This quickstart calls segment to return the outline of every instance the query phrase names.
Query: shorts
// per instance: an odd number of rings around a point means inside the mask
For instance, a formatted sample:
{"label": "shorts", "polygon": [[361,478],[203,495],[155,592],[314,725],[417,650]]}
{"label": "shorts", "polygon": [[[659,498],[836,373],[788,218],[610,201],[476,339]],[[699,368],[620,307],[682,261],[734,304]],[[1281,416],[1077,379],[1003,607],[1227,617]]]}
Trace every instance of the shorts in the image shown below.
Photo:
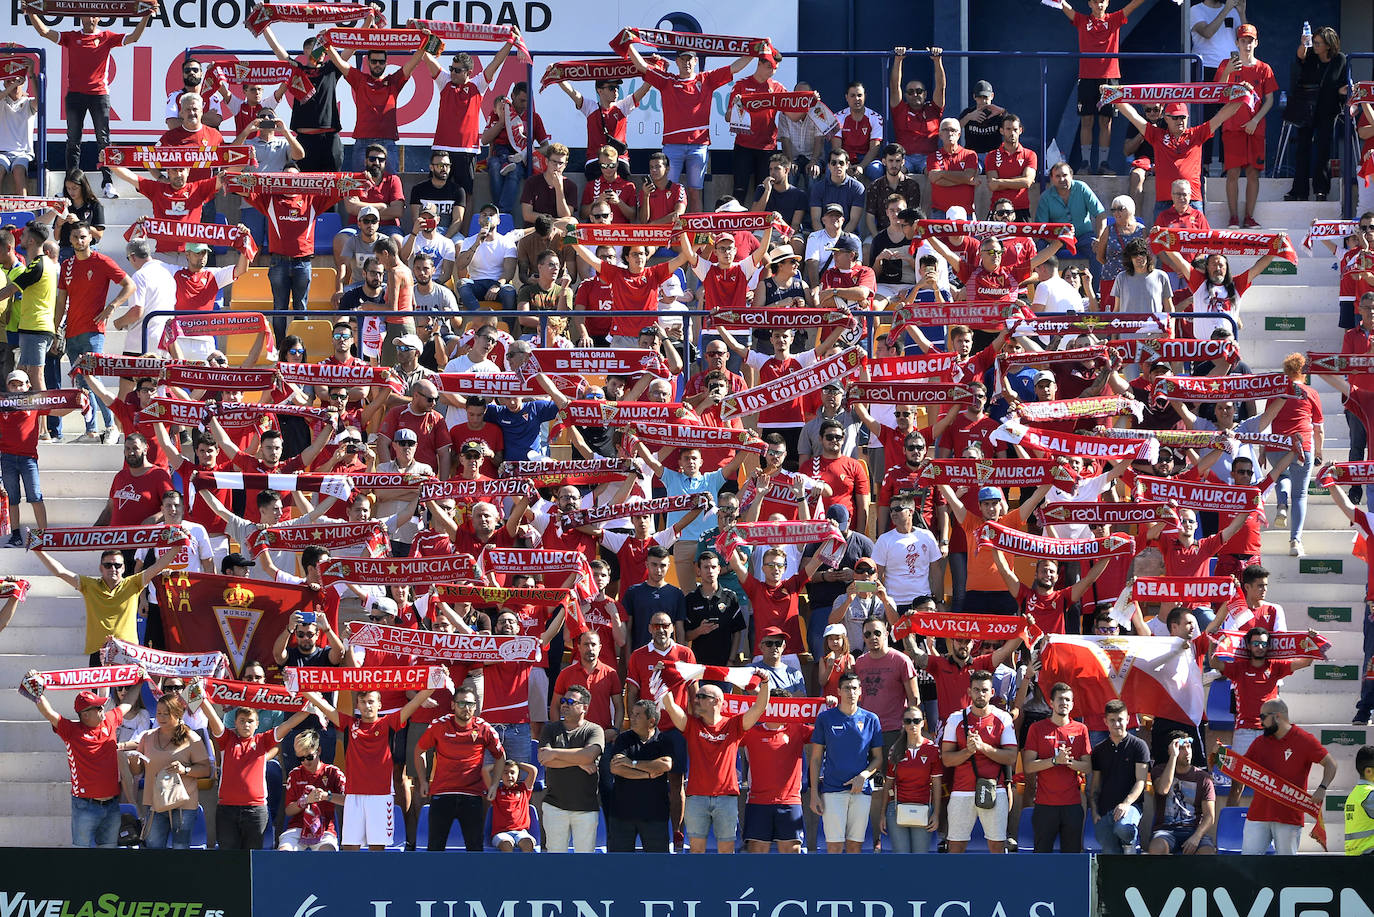
{"label": "shorts", "polygon": [[776,841],[798,841],[804,839],[804,819],[802,807],[798,805],[777,805],[748,803],[745,809],[744,840],[749,841],[769,842]]}
{"label": "shorts", "polygon": [[733,842],[738,834],[739,800],[737,795],[704,796],[700,795],[688,795],[684,811],[684,832],[688,838],[705,839],[713,829],[717,842]]}
{"label": "shorts", "polygon": [[1263,170],[1266,162],[1265,131],[1262,125],[1252,134],[1248,134],[1244,131],[1222,130],[1222,137],[1224,169],[1228,170],[1244,168]]}
{"label": "shorts", "polygon": [[530,720],[533,723],[543,723],[548,721],[549,698],[549,680],[547,670],[542,666],[531,666],[528,679]]}
{"label": "shorts", "polygon": [[[1166,827],[1155,831],[1151,834],[1151,839],[1164,839],[1171,854],[1180,849],[1193,834],[1195,829],[1187,827],[1178,827],[1170,828]],[[1199,841],[1198,848],[1199,852],[1203,847],[1211,847],[1215,850],[1215,844],[1209,835],[1204,834]]]}
{"label": "shorts", "polygon": [[822,822],[827,843],[839,843],[843,841],[860,842],[864,840],[869,822],[872,796],[868,794],[847,792],[822,793],[823,807]]}
{"label": "shorts", "polygon": [[32,171],[33,154],[28,152],[0,152],[0,170],[11,171],[19,167],[23,167],[27,173]]}
{"label": "shorts", "polygon": [[43,495],[41,489],[38,462],[34,457],[0,453],[0,480],[11,504],[17,504],[20,500],[21,487],[29,504],[43,504]]}
{"label": "shorts", "polygon": [[339,841],[337,835],[332,832],[326,832],[322,836],[312,843],[303,842],[301,838],[301,828],[292,828],[282,832],[277,846],[278,850],[294,851],[307,850],[335,851],[339,849]]}
{"label": "shorts", "polygon": [[1236,728],[1233,733],[1231,747],[1234,752],[1241,755],[1245,755],[1253,742],[1261,733],[1261,730],[1244,728]]}
{"label": "shorts", "polygon": [[19,353],[17,361],[19,366],[43,366],[54,336],[50,332],[20,330],[18,334],[18,347]]}
{"label": "shorts", "polygon": [[668,181],[680,181],[685,188],[699,190],[703,188],[708,165],[708,149],[706,145],[688,144],[664,144],[662,148],[669,160]]}
{"label": "shorts", "polygon": [[347,794],[345,798],[342,842],[343,846],[385,846],[392,842],[395,826],[394,798],[391,794],[377,795]]}
{"label": "shorts", "polygon": [[522,829],[518,829],[510,831],[500,832],[493,835],[492,840],[493,844],[498,846],[504,842],[510,843],[513,847],[518,848],[521,841],[526,840],[530,841],[533,845],[537,846],[538,842],[529,831]]}
{"label": "shorts", "polygon": [[975,820],[981,822],[986,840],[1004,842],[1007,836],[1008,800],[1006,787],[998,786],[995,807],[991,809],[979,809],[974,804],[974,793],[965,791],[952,793],[949,799],[947,811],[948,828],[947,839],[952,842],[966,842],[970,839]]}
{"label": "shorts", "polygon": [[1120,78],[1080,78],[1078,82],[1077,111],[1080,117],[1090,116],[1096,114],[1102,117],[1114,117],[1117,112],[1114,106],[1101,106],[1101,87],[1109,85],[1115,86],[1120,84]]}

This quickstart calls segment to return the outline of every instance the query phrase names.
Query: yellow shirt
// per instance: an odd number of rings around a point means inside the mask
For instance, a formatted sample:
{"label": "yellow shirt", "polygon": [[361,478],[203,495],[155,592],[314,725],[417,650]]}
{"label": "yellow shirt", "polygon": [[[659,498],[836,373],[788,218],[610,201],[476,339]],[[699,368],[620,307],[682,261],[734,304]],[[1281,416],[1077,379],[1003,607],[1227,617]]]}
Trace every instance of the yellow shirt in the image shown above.
{"label": "yellow shirt", "polygon": [[109,635],[133,643],[138,643],[137,628],[137,616],[140,593],[142,589],[142,578],[136,575],[124,578],[113,590],[109,590],[101,578],[80,575],[80,592],[85,599],[87,623],[85,653],[90,654],[99,650]]}

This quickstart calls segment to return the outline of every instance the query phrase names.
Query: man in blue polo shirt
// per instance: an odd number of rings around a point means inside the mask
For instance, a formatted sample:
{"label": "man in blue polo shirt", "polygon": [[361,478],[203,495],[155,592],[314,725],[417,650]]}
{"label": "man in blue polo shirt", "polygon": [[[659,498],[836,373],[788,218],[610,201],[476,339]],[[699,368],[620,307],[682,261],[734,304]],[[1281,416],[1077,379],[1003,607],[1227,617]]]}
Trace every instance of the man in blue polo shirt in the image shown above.
{"label": "man in blue polo shirt", "polygon": [[876,715],[859,707],[861,687],[859,676],[851,671],[841,676],[838,685],[838,706],[824,710],[818,715],[810,749],[810,807],[822,817],[828,853],[857,853],[861,851],[869,816],[873,777],[880,775],[882,755],[882,735],[880,721]]}

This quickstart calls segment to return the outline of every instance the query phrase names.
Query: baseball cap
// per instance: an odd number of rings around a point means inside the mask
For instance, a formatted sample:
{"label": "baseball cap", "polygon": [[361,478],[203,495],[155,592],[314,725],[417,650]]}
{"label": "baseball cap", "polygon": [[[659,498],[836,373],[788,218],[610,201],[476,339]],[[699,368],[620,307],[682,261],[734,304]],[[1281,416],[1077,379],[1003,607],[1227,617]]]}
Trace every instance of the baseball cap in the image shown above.
{"label": "baseball cap", "polygon": [[834,213],[839,213],[842,217],[845,213],[845,210],[843,206],[837,203],[832,203],[826,205],[823,211],[823,215]]}
{"label": "baseball cap", "polygon": [[829,382],[823,386],[823,390],[843,391],[842,385],[837,382]]}
{"label": "baseball cap", "polygon": [[728,232],[723,232],[713,236],[711,241],[713,246],[723,241],[729,241],[732,245],[735,244],[735,239],[733,234]]}
{"label": "baseball cap", "polygon": [[775,625],[766,627],[760,635],[760,639],[772,637],[781,637],[785,639],[787,635],[786,631],[780,627]]}
{"label": "baseball cap", "polygon": [[233,552],[226,555],[221,562],[221,574],[226,573],[229,568],[239,566],[256,566],[256,562],[242,553]]}
{"label": "baseball cap", "polygon": [[405,442],[418,443],[418,438],[416,432],[412,429],[403,427],[396,430],[393,440],[395,442]]}
{"label": "baseball cap", "polygon": [[185,252],[192,252],[209,253],[211,249],[208,244],[196,242],[189,242],[185,244]]}
{"label": "baseball cap", "polygon": [[850,513],[847,507],[842,504],[832,503],[826,510],[826,518],[836,523],[842,529],[846,529],[851,521]]}
{"label": "baseball cap", "polygon": [[986,486],[979,489],[978,497],[979,502],[995,500],[1004,500],[1004,495],[1000,488],[992,486]]}
{"label": "baseball cap", "polygon": [[876,572],[876,562],[870,557],[860,557],[855,563],[854,570],[859,571],[860,566],[867,566],[869,570],[864,572]]}
{"label": "baseball cap", "polygon": [[74,710],[78,714],[91,707],[103,707],[107,699],[103,696],[93,691],[88,690],[79,692],[74,701]]}
{"label": "baseball cap", "polygon": [[1236,38],[1243,38],[1247,37],[1254,38],[1258,37],[1257,29],[1252,23],[1245,23],[1237,28],[1236,33]]}
{"label": "baseball cap", "polygon": [[388,597],[382,596],[373,599],[370,607],[367,611],[369,615],[375,615],[382,614],[394,616],[398,615],[399,610],[396,602],[392,599]]}
{"label": "baseball cap", "polygon": [[259,109],[256,116],[260,119],[276,119],[276,114],[275,110],[269,107],[264,107]]}
{"label": "baseball cap", "polygon": [[845,636],[847,633],[845,626],[843,624],[835,623],[827,626],[823,632],[823,638],[827,638],[831,636]]}
{"label": "baseball cap", "polygon": [[438,212],[437,204],[430,202],[422,204],[418,213],[428,213],[437,216]]}
{"label": "baseball cap", "polygon": [[847,233],[842,233],[831,245],[827,246],[827,250],[832,251],[845,251],[857,255],[860,251],[860,247],[857,239],[853,236]]}
{"label": "baseball cap", "polygon": [[604,80],[595,80],[595,88],[599,90],[599,89],[611,87],[620,87],[623,83],[623,81],[619,79],[608,79]]}
{"label": "baseball cap", "polygon": [[963,206],[956,205],[946,209],[946,219],[953,221],[962,221],[968,219],[968,212]]}
{"label": "baseball cap", "polygon": [[1042,381],[1055,381],[1056,377],[1052,372],[1045,370],[1037,371],[1033,378],[1033,382],[1037,384]]}
{"label": "baseball cap", "polygon": [[380,219],[379,212],[376,207],[369,205],[361,208],[358,214],[358,221],[360,222],[369,217]]}
{"label": "baseball cap", "polygon": [[993,85],[988,81],[984,80],[979,80],[974,84],[972,96],[989,95],[994,93]]}
{"label": "baseball cap", "polygon": [[1176,102],[1166,106],[1163,114],[1167,117],[1185,117],[1188,115],[1187,104]]}
{"label": "baseball cap", "polygon": [[481,455],[485,454],[485,443],[480,440],[471,439],[462,443],[460,450],[460,454],[465,453],[471,453]]}
{"label": "baseball cap", "polygon": [[416,334],[408,333],[396,338],[395,342],[397,345],[410,347],[418,351],[423,348],[423,343]]}
{"label": "baseball cap", "polygon": [[10,372],[6,378],[6,383],[15,381],[28,382],[29,378],[27,373],[21,370],[15,370]]}

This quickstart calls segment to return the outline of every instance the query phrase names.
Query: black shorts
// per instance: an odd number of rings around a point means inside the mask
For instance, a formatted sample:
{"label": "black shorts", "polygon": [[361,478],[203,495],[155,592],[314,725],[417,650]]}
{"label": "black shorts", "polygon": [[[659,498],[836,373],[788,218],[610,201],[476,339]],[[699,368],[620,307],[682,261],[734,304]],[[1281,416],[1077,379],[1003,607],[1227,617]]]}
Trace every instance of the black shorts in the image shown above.
{"label": "black shorts", "polygon": [[405,766],[408,747],[408,739],[409,721],[400,728],[392,731],[389,742],[394,765]]}
{"label": "black shorts", "polygon": [[1120,78],[1097,79],[1081,78],[1078,83],[1078,102],[1077,109],[1080,117],[1089,116],[1096,114],[1106,117],[1115,116],[1116,110],[1114,106],[1100,106],[1100,87],[1107,85],[1120,85]]}

